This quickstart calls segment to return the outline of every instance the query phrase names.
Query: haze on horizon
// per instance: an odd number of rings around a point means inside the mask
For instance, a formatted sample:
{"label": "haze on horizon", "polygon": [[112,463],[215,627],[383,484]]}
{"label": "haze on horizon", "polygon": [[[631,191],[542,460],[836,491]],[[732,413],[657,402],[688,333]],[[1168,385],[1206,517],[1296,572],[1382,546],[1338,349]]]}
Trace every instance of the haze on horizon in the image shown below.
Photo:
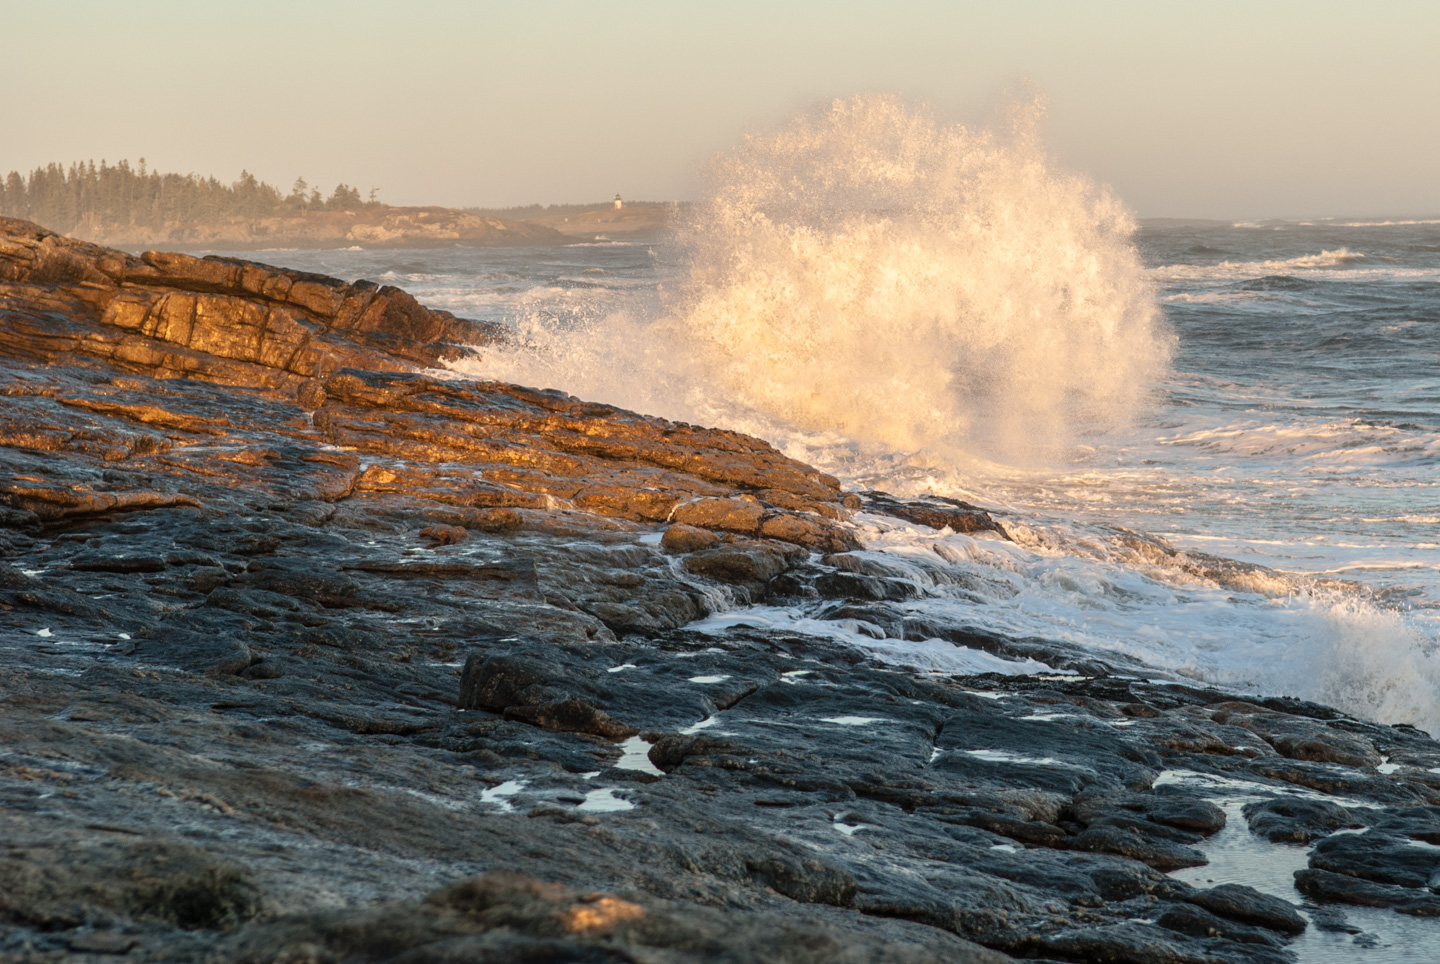
{"label": "haze on horizon", "polygon": [[930,104],[940,118],[981,124],[1003,90],[1026,77],[1050,99],[1045,137],[1060,164],[1110,186],[1141,217],[1253,218],[1440,214],[1439,5],[1405,0],[1370,6],[1333,2],[1210,3],[1191,9],[1137,2],[1067,3],[820,2],[699,4],[471,3],[437,0],[286,3],[200,4],[155,0],[122,6],[51,0],[43,5],[11,5],[5,14],[11,93],[0,104],[0,173],[58,162],[145,157],[151,168],[235,179],[243,168],[286,191],[298,175],[327,192],[343,181],[390,203],[497,206],[599,200],[616,193],[639,199],[686,199],[699,165],[752,130],[775,128],[798,110],[857,93],[891,93]]}

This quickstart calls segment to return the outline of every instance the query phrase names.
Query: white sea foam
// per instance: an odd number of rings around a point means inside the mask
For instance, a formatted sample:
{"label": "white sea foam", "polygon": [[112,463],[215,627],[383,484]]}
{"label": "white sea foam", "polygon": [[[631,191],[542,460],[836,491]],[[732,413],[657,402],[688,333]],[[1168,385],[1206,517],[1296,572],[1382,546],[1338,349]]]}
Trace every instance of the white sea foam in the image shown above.
{"label": "white sea foam", "polygon": [[514,810],[508,798],[514,796],[523,790],[526,782],[522,780],[509,780],[481,792],[480,799],[482,803],[494,804],[506,813]]}
{"label": "white sea foam", "polygon": [[979,650],[962,647],[940,639],[915,641],[887,638],[879,627],[871,627],[871,633],[860,630],[853,620],[834,621],[811,618],[802,611],[780,607],[758,606],[743,610],[717,614],[692,624],[689,628],[703,632],[718,633],[739,627],[770,628],[829,637],[849,644],[887,663],[930,671],[960,674],[998,673],[1008,675],[1019,675],[1054,672],[1053,668],[1042,662],[1026,658],[1008,659]]}
{"label": "white sea foam", "polygon": [[1432,640],[1402,613],[1378,607],[1362,587],[1323,583],[1311,576],[1238,566],[1217,558],[1162,552],[1150,542],[1075,526],[1028,530],[1025,546],[1014,546],[983,538],[897,527],[861,530],[866,542],[891,562],[923,546],[930,556],[947,561],[953,585],[935,585],[926,612],[1002,636],[1052,638],[1098,653],[1137,658],[1158,669],[1247,692],[1293,695],[1332,705],[1358,716],[1413,725],[1440,734],[1440,656]]}
{"label": "white sea foam", "polygon": [[1364,261],[1366,254],[1342,247],[1334,250],[1323,250],[1317,254],[1274,260],[1239,262],[1226,261],[1215,264],[1174,264],[1159,266],[1150,270],[1151,276],[1165,280],[1211,278],[1251,278],[1280,275],[1359,264]]}
{"label": "white sea foam", "polygon": [[1187,292],[1168,295],[1162,300],[1166,303],[1202,304],[1215,303],[1227,303],[1251,301],[1263,301],[1270,300],[1274,297],[1264,292],[1236,291],[1211,291],[1209,292],[1191,293]]}
{"label": "white sea foam", "polygon": [[1065,766],[1064,761],[1049,757],[1032,757],[1019,755],[1005,751],[990,749],[968,749],[963,752],[989,762],[1013,763],[1052,766]]}
{"label": "white sea foam", "polygon": [[1337,222],[1332,222],[1332,226],[1339,227],[1376,227],[1409,226],[1440,225],[1440,219],[1409,219],[1405,220],[1384,220]]}
{"label": "white sea foam", "polygon": [[1265,422],[1246,420],[1196,429],[1157,439],[1159,444],[1246,456],[1305,460],[1319,467],[1367,469],[1377,465],[1440,459],[1440,437],[1424,426],[1379,424],[1357,419],[1316,421],[1292,418],[1285,422]]}
{"label": "white sea foam", "polygon": [[[1287,276],[1313,280],[1440,280],[1440,271],[1432,267],[1390,266],[1373,263],[1365,253],[1341,248],[1284,259],[1245,261],[1224,261],[1217,263],[1176,263],[1156,266],[1147,270],[1146,275],[1156,283],[1191,282],[1230,282]],[[1183,297],[1172,296],[1166,300],[1199,301],[1204,293],[1182,293]]]}

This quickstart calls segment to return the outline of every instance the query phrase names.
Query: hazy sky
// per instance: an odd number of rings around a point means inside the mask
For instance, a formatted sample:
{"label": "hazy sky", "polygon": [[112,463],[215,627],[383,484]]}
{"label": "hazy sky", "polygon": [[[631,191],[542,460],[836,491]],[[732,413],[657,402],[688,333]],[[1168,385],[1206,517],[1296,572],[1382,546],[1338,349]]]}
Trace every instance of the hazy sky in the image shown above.
{"label": "hazy sky", "polygon": [[299,174],[328,192],[341,180],[393,202],[497,205],[601,199],[615,193],[655,200],[687,197],[697,165],[750,130],[776,127],[797,110],[856,93],[894,93],[930,104],[944,118],[972,120],[1006,87],[1027,75],[1049,96],[1048,141],[1060,162],[1110,185],[1142,216],[1252,217],[1440,213],[1440,2],[1249,1],[1245,2],[800,2],[516,2],[252,0],[242,3],[156,0],[0,0],[7,87],[0,104],[0,172],[56,160],[146,158],[152,167],[235,178],[243,167],[286,190]]}

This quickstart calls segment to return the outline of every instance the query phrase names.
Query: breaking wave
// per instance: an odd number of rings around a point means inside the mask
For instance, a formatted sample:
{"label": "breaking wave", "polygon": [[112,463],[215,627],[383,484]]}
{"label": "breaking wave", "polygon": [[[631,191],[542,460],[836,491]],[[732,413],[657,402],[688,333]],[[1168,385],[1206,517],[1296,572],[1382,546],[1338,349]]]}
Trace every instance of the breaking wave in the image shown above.
{"label": "breaking wave", "polygon": [[1380,227],[1407,226],[1440,225],[1440,219],[1410,219],[1406,220],[1385,220],[1338,222],[1331,222],[1332,226],[1339,227]]}
{"label": "breaking wave", "polygon": [[[710,164],[701,198],[658,264],[662,293],[648,298],[555,284],[509,300],[513,343],[461,364],[465,374],[559,389],[636,410],[755,434],[857,488],[881,488],[907,498],[936,492],[986,503],[1002,513],[1014,543],[862,519],[862,541],[879,560],[944,560],[948,578],[908,604],[978,630],[1063,641],[1232,688],[1306,696],[1372,718],[1440,730],[1440,658],[1432,615],[1333,575],[1411,558],[1283,535],[1275,547],[1260,544],[1273,530],[1255,523],[1274,504],[1269,483],[1275,467],[1304,465],[1306,484],[1430,464],[1438,454],[1424,426],[1324,417],[1287,423],[1279,415],[1182,419],[1098,438],[1091,432],[1131,421],[1168,369],[1173,340],[1156,303],[1161,283],[1174,304],[1232,300],[1260,306],[1323,280],[1431,277],[1434,269],[1396,267],[1379,247],[1371,257],[1346,247],[1275,261],[1257,244],[1250,259],[1144,268],[1132,243],[1133,221],[1107,192],[1050,164],[1037,136],[1038,106],[1020,105],[993,131],[948,124],[890,97],[842,100],[747,140]],[[891,657],[977,672],[974,651],[895,638],[870,625],[860,634]],[[724,622],[769,619],[811,632],[842,632],[810,610],[722,613]],[[1185,520],[1204,506],[1227,514],[1208,528]],[[1193,393],[1243,399],[1248,382]],[[1026,464],[1057,453],[1069,456],[1066,471]],[[1176,545],[1129,528],[1174,527]],[[1186,548],[1213,538],[1234,559]],[[1237,280],[1235,291],[1204,289]]]}
{"label": "breaking wave", "polygon": [[1344,247],[1334,250],[1323,250],[1318,254],[1275,260],[1240,262],[1225,261],[1215,264],[1175,264],[1156,267],[1149,273],[1158,280],[1203,280],[1207,279],[1224,280],[1270,276],[1282,276],[1295,272],[1307,272],[1319,270],[1331,270],[1362,263],[1366,257],[1365,253],[1351,251]]}
{"label": "breaking wave", "polygon": [[673,280],[655,317],[613,316],[577,331],[535,321],[523,327],[524,347],[488,356],[481,374],[528,383],[560,384],[569,391],[664,415],[746,427],[759,417],[899,450],[960,451],[1019,458],[1059,451],[1077,433],[1125,422],[1166,367],[1171,343],[1131,238],[1134,223],[1118,201],[1083,178],[1054,169],[1039,144],[1037,104],[1015,106],[1003,131],[940,123],[928,112],[888,96],[837,101],[772,133],[754,135],[710,164],[703,195],[679,233]]}

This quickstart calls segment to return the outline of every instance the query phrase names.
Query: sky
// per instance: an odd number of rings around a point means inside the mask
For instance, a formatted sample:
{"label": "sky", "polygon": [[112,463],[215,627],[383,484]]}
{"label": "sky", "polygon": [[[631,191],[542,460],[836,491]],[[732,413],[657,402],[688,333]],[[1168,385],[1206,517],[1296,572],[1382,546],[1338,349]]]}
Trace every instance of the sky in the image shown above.
{"label": "sky", "polygon": [[860,2],[796,0],[669,2],[255,0],[239,3],[156,0],[0,0],[8,88],[0,103],[0,173],[57,161],[146,158],[151,168],[236,179],[243,168],[286,191],[299,175],[328,193],[341,181],[390,203],[498,206],[627,198],[669,200],[692,197],[700,165],[750,132],[774,129],[797,112],[856,94],[887,93],[929,105],[941,119],[972,123],[984,117],[1004,90],[1027,78],[1049,98],[1045,135],[1056,162],[1111,188],[1138,216],[1234,218],[1436,214],[1440,207],[1440,2],[1208,1],[1204,2]]}

